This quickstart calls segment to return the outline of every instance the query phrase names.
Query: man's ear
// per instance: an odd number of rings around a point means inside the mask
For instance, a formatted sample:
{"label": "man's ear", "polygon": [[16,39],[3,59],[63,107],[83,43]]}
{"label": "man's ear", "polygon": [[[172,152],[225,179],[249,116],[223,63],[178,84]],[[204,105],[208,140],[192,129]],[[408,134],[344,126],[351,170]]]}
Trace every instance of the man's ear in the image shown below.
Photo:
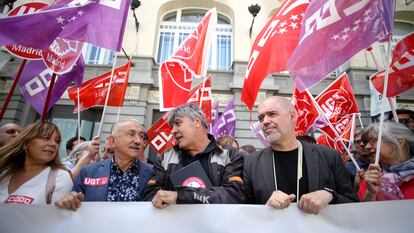
{"label": "man's ear", "polygon": [[114,148],[115,146],[115,140],[114,136],[110,135],[109,137],[108,135],[108,143],[111,148]]}
{"label": "man's ear", "polygon": [[201,126],[202,126],[201,121],[202,120],[198,117],[196,117],[194,123],[195,127],[198,128]]}

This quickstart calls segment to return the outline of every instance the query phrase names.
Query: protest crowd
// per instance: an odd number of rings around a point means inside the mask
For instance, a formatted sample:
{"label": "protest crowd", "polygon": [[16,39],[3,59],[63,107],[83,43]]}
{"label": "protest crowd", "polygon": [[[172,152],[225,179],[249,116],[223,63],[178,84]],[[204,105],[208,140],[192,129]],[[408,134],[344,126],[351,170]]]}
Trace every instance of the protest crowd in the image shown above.
{"label": "protest crowd", "polygon": [[[393,109],[387,118],[382,110],[379,121],[364,125],[359,121],[360,111],[347,74],[343,73],[323,91],[314,97],[307,89],[329,75],[336,67],[328,61],[339,55],[329,54],[323,59],[331,65],[321,64],[305,67],[307,60],[300,54],[309,53],[319,56],[312,43],[318,39],[317,30],[331,25],[322,25],[301,34],[297,33],[295,46],[290,48],[288,61],[263,69],[257,65],[270,59],[268,43],[261,40],[273,21],[283,16],[276,11],[253,45],[252,52],[255,62],[250,59],[240,100],[258,119],[250,119],[252,132],[263,147],[258,149],[252,144],[240,144],[236,135],[235,97],[228,102],[220,115],[218,103],[212,103],[211,93],[212,79],[207,73],[207,67],[203,62],[203,46],[188,39],[179,48],[192,48],[201,61],[190,62],[183,59],[186,49],[177,49],[159,68],[160,76],[169,83],[170,73],[203,77],[201,81],[182,90],[160,90],[160,109],[165,112],[154,125],[145,125],[129,113],[130,117],[117,120],[111,127],[109,137],[102,137],[100,128],[94,137],[86,138],[79,135],[62,142],[62,130],[46,117],[52,99],[49,92],[44,102],[33,105],[41,118],[25,126],[1,119],[0,128],[0,204],[23,204],[54,205],[64,210],[77,211],[86,202],[151,202],[154,208],[163,209],[175,204],[243,204],[266,205],[276,209],[286,209],[294,202],[303,213],[318,215],[327,205],[348,203],[414,199],[414,112],[407,109]],[[69,68],[50,60],[48,66],[53,72],[52,79],[58,74],[58,81],[67,80],[60,97],[66,89],[77,113],[95,106],[108,106],[122,107],[132,61],[95,78],[82,82],[83,72],[82,56],[76,56]],[[406,60],[414,57],[414,35],[413,32],[395,46],[389,68],[375,74],[373,85],[390,99],[413,88],[414,68],[404,66]],[[69,21],[58,34],[62,37],[38,43],[39,38],[24,39],[18,30],[15,38],[4,27],[5,23],[16,23],[14,17],[0,18],[0,45],[19,44],[45,49],[52,43],[60,44],[65,39],[74,39],[68,30],[75,30]],[[295,87],[291,98],[281,95],[269,95],[255,104],[260,84],[268,74],[288,70]],[[383,9],[370,20],[384,22],[367,28],[367,40],[344,49],[342,63],[347,61],[353,54],[392,33],[389,12]],[[350,16],[380,8],[388,9],[392,1],[363,1],[351,6],[338,3],[336,7]],[[218,13],[213,9],[206,13],[201,23],[194,31],[208,37]],[[57,18],[56,11],[63,17],[70,17],[71,11],[65,7],[71,0],[62,0],[47,6],[45,13]],[[95,85],[105,86],[105,82],[123,83],[119,86],[107,85],[113,96],[106,92],[99,101],[90,101],[95,95],[90,88]],[[94,41],[89,36],[78,40],[93,43],[119,51],[122,41],[115,40],[103,43],[99,38]],[[305,12],[304,19],[320,8],[325,1],[314,1],[296,6]],[[89,4],[99,4],[86,2],[72,7],[87,11]],[[291,7],[293,0],[285,0],[279,11]],[[148,147],[156,152],[157,159],[148,158]],[[152,143],[161,137],[169,139],[163,144]],[[66,155],[58,154],[64,144]],[[25,69],[34,68],[35,64],[31,62]],[[42,52],[53,54],[53,48]],[[256,80],[259,85],[248,84]],[[45,25],[51,34],[56,33]],[[389,80],[388,90],[384,80]],[[18,74],[25,76],[25,71]]]}

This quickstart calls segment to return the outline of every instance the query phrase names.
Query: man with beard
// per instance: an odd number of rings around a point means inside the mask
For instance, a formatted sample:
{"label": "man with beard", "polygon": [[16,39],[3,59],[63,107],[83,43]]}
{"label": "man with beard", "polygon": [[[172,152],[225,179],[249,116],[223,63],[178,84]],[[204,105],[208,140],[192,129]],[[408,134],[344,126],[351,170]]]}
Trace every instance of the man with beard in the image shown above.
{"label": "man with beard", "polygon": [[352,186],[350,176],[344,167],[338,152],[324,146],[303,142],[296,140],[295,127],[298,115],[293,106],[285,97],[271,96],[261,103],[258,108],[258,116],[263,132],[271,146],[245,157],[244,166],[244,180],[246,192],[249,203],[266,204],[278,209],[286,208],[293,202],[297,202],[298,208],[307,213],[318,214],[322,208],[331,203],[344,203],[358,201],[356,193]]}
{"label": "man with beard", "polygon": [[91,164],[83,168],[78,176],[71,193],[66,195],[56,202],[57,206],[70,210],[75,210],[79,208],[82,201],[95,201],[124,202],[139,201],[146,184],[152,175],[152,166],[139,160],[139,155],[141,150],[144,132],[142,127],[136,119],[129,119],[127,120],[119,121],[113,126],[111,135],[108,142],[114,151],[113,157],[96,163]]}
{"label": "man with beard", "polygon": [[[150,179],[143,195],[143,199],[147,201],[152,201],[153,206],[157,208],[164,208],[172,204],[188,204],[193,203],[197,204],[230,203],[244,203],[245,199],[243,191],[242,169],[243,163],[243,158],[240,152],[234,148],[222,149],[217,145],[216,141],[212,135],[208,134],[208,126],[204,115],[200,107],[195,104],[186,104],[176,108],[169,113],[168,122],[172,127],[172,134],[178,144],[168,151],[162,154],[157,162],[154,166],[154,177]],[[178,184],[174,184],[172,177],[183,169],[190,168],[191,164],[200,162],[200,165],[197,170],[191,168],[186,172],[190,174],[186,180],[192,179],[194,184],[183,182]],[[211,183],[211,187],[208,187],[206,180],[200,179],[197,175],[200,170],[204,173]]]}

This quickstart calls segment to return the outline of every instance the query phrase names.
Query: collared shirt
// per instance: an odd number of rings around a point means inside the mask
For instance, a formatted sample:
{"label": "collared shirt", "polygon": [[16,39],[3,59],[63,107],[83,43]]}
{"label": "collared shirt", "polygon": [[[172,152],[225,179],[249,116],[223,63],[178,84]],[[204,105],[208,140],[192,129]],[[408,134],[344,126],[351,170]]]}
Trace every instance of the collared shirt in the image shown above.
{"label": "collared shirt", "polygon": [[109,180],[108,188],[107,201],[113,202],[132,201],[138,201],[140,197],[139,192],[139,171],[140,165],[137,159],[124,173],[115,162],[113,157],[112,157],[110,177]]}

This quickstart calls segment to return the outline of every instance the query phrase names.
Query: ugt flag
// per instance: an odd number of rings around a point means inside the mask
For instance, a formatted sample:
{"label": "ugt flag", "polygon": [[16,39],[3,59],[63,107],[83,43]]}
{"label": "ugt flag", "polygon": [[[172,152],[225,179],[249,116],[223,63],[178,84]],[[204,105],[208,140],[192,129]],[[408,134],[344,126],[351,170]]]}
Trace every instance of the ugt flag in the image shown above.
{"label": "ugt flag", "polygon": [[212,133],[215,138],[217,138],[223,135],[227,135],[233,137],[234,139],[235,135],[236,125],[236,119],[234,101],[234,97],[227,105],[224,110],[223,112],[218,119],[213,127]]}
{"label": "ugt flag", "polygon": [[308,131],[318,118],[319,114],[316,108],[313,103],[311,98],[308,93],[309,92],[303,91],[304,92],[299,92],[297,88],[294,88],[292,99],[292,103],[298,113],[298,118],[296,124],[295,130],[296,134],[300,136],[305,135],[309,132]]}
{"label": "ugt flag", "polygon": [[212,112],[211,97],[211,77],[209,74],[209,77],[198,84],[197,86],[193,87],[189,94],[189,98],[187,102],[188,103],[194,103],[198,104],[201,108],[205,116],[207,123],[211,123],[212,121],[212,115],[211,110]]}
{"label": "ugt flag", "polygon": [[309,2],[308,0],[285,0],[282,4],[258,35],[252,47],[243,85],[241,100],[247,105],[250,110],[252,109],[256,99],[258,91],[264,79],[271,73],[276,72],[285,71],[287,62],[293,51],[297,45],[299,38],[300,29],[302,24],[302,15],[308,6]]}
{"label": "ugt flag", "polygon": [[300,91],[310,87],[316,84],[349,59],[358,52],[368,47],[373,43],[383,39],[389,35],[393,29],[393,1],[389,0],[314,0],[310,4],[304,16],[300,39],[298,45],[289,60],[287,66],[293,80]]}
{"label": "ugt flag", "polygon": [[359,111],[358,107],[351,84],[350,85],[349,79],[346,73],[344,73],[338,78],[321,93],[316,97],[316,101],[323,111],[328,120],[334,123],[340,118],[349,114],[358,113]]}
{"label": "ugt flag", "polygon": [[69,98],[73,100],[75,107],[74,112],[81,111],[88,109],[94,106],[103,106],[105,103],[107,92],[110,91],[108,103],[107,102],[108,106],[112,106],[119,107],[123,106],[124,99],[128,82],[131,62],[129,60],[128,63],[123,66],[119,67],[114,70],[114,75],[111,86],[109,87],[110,80],[112,70],[106,73],[97,77],[91,79],[83,83],[79,90],[80,106],[78,106],[78,87],[72,87],[68,88]]}
{"label": "ugt flag", "polygon": [[[414,33],[412,33],[398,42],[394,49],[392,62],[390,68],[388,80],[387,92],[386,97],[394,97],[401,94],[406,91],[410,90],[414,85]],[[381,70],[372,76],[370,80],[375,88],[382,94],[384,85],[385,74],[385,70]]]}
{"label": "ugt flag", "polygon": [[203,19],[189,36],[182,43],[179,47],[165,62],[160,65],[159,72],[160,108],[161,111],[167,111],[172,109],[187,102],[189,93],[192,85],[193,76],[206,76],[212,40],[217,20],[217,16],[216,9],[214,8],[207,12]]}
{"label": "ugt flag", "polygon": [[21,45],[46,50],[56,37],[89,43],[112,50],[120,51],[122,43],[128,10],[131,4],[131,0],[56,0],[51,5],[31,14],[17,16],[13,16],[0,19],[0,46],[7,45]]}
{"label": "ugt flag", "polygon": [[[18,83],[22,94],[24,97],[33,107],[39,114],[42,114],[48,92],[48,90],[53,71],[46,67],[43,61],[39,60],[31,60],[24,68]],[[72,70],[62,75],[58,75],[51,94],[48,110],[58,101],[72,81],[80,85],[82,82],[84,71],[84,61],[81,55],[72,68]]]}

